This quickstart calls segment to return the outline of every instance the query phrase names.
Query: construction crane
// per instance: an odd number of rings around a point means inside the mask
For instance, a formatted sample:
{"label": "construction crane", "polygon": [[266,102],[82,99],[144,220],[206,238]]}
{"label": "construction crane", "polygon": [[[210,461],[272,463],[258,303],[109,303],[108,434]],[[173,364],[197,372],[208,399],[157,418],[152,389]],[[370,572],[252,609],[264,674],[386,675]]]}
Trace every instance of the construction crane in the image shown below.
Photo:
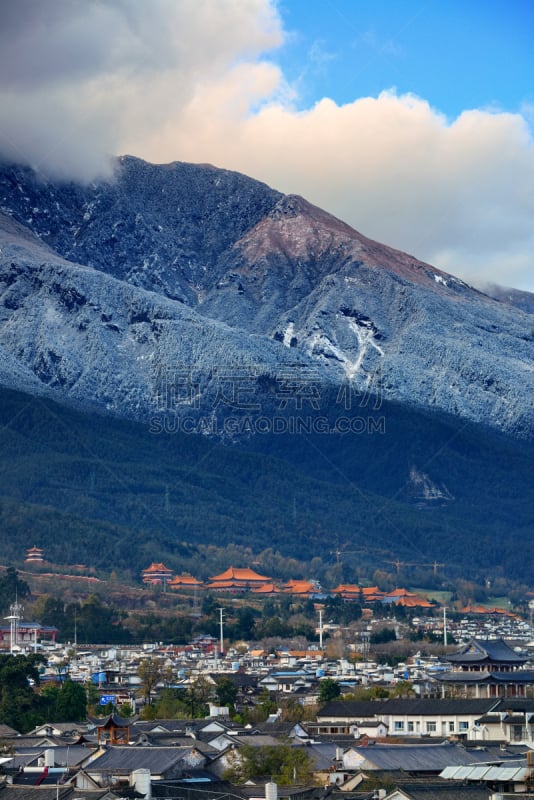
{"label": "construction crane", "polygon": [[403,562],[398,559],[394,561],[387,561],[386,563],[394,565],[396,568],[397,574],[399,574],[401,567],[413,566],[422,567],[432,567],[434,575],[438,575],[437,574],[438,567],[445,567],[447,564],[438,562],[436,560],[432,563],[410,562]]}

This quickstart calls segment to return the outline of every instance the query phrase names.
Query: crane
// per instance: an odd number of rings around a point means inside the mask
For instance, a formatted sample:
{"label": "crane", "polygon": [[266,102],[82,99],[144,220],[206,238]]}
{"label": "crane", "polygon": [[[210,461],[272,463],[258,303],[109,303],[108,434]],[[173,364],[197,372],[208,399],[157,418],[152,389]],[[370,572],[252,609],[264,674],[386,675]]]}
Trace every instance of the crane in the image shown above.
{"label": "crane", "polygon": [[411,566],[426,567],[432,567],[434,575],[438,575],[437,574],[438,567],[444,567],[447,565],[445,563],[441,563],[436,560],[432,563],[410,562],[403,562],[398,559],[394,561],[388,561],[385,563],[391,564],[395,566],[399,575],[401,567]]}

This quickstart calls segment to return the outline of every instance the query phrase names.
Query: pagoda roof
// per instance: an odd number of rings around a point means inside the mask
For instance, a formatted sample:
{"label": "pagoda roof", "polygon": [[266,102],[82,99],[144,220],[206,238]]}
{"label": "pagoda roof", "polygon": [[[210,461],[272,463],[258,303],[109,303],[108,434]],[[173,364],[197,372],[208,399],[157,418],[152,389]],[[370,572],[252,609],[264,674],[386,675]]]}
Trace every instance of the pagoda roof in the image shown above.
{"label": "pagoda roof", "polygon": [[384,593],[384,597],[389,597],[393,598],[398,597],[415,597],[419,596],[415,593],[411,592],[404,588],[399,588],[385,594]]}
{"label": "pagoda roof", "polygon": [[412,596],[404,596],[400,598],[396,604],[403,607],[410,608],[420,607],[423,608],[430,608],[434,605],[428,600],[417,595]]}
{"label": "pagoda roof", "polygon": [[315,592],[317,592],[317,587],[312,583],[308,581],[304,580],[290,580],[284,587],[283,591],[287,593],[300,594],[305,594]]}
{"label": "pagoda roof", "polygon": [[490,609],[483,605],[473,605],[469,604],[460,610],[460,613],[469,614],[467,613],[480,614],[487,614],[491,613]]}
{"label": "pagoda roof", "polygon": [[452,663],[514,663],[518,665],[525,663],[528,660],[514,651],[503,639],[489,640],[473,639],[457,652],[446,656],[446,660]]}
{"label": "pagoda roof", "polygon": [[263,581],[268,582],[272,580],[271,577],[263,576],[248,568],[239,568],[229,567],[226,571],[218,575],[208,578],[212,582],[216,582],[229,580],[248,581],[246,582],[255,581]]}
{"label": "pagoda roof", "polygon": [[361,591],[364,597],[373,596],[384,596],[384,592],[383,592],[376,586],[371,587],[361,587]]}
{"label": "pagoda roof", "polygon": [[255,588],[251,590],[251,593],[263,594],[276,593],[280,593],[281,590],[277,587],[272,582],[270,583],[264,584]]}
{"label": "pagoda roof", "polygon": [[133,720],[128,719],[113,713],[103,718],[90,718],[97,728],[101,729],[114,727],[115,728],[129,728],[133,724]]}
{"label": "pagoda roof", "polygon": [[243,590],[243,589],[247,588],[243,581],[231,580],[221,580],[211,583],[207,584],[206,588],[211,589],[230,589],[234,588]]}
{"label": "pagoda roof", "polygon": [[343,593],[358,594],[361,592],[361,588],[357,585],[350,585],[340,584],[339,586],[331,590],[333,594],[334,593]]}
{"label": "pagoda roof", "polygon": [[147,569],[143,570],[143,574],[160,573],[165,573],[172,574],[173,571],[165,566],[163,563],[153,563]]}
{"label": "pagoda roof", "polygon": [[182,586],[202,586],[202,582],[192,576],[186,575],[176,576],[166,585],[171,588]]}

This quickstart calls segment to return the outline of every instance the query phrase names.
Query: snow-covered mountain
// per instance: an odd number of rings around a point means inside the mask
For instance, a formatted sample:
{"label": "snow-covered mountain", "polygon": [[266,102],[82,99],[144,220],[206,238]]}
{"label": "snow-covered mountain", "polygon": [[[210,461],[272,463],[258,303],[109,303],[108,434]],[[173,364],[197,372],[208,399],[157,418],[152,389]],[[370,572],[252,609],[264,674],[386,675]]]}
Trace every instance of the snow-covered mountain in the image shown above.
{"label": "snow-covered mountain", "polygon": [[117,160],[114,180],[91,184],[51,183],[25,166],[3,165],[0,169],[0,383],[7,387],[52,396],[57,400],[145,420],[171,409],[174,415],[223,415],[231,410],[262,415],[290,405],[321,415],[346,390],[353,396],[390,400],[420,409],[441,411],[528,440],[534,436],[534,315],[481,292],[411,256],[370,240],[339,220],[295,196],[285,196],[248,177],[209,166],[178,163],[158,167],[128,156]]}

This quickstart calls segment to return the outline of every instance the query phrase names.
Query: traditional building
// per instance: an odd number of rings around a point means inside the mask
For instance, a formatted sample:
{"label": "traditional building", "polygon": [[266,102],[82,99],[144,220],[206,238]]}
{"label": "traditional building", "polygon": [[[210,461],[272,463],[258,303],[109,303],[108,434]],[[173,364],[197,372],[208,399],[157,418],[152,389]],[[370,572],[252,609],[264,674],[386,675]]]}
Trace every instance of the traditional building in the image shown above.
{"label": "traditional building", "polygon": [[373,603],[379,601],[383,598],[385,593],[380,590],[376,585],[371,587],[362,587],[361,591],[364,603]]}
{"label": "traditional building", "polygon": [[272,583],[272,578],[260,575],[254,571],[248,568],[236,568],[230,567],[225,572],[209,578],[210,583],[206,587],[213,591],[231,592],[234,593],[251,591],[265,585]]}
{"label": "traditional building", "polygon": [[519,654],[501,639],[493,640],[483,640],[473,639],[456,653],[448,655],[444,658],[451,664],[452,670],[434,675],[434,678],[442,684],[444,696],[447,692],[458,696],[479,698],[518,697],[526,697],[527,687],[534,687],[534,670],[525,669],[527,658]]}
{"label": "traditional building", "polygon": [[[49,626],[44,626],[37,622],[21,620],[17,622],[16,628],[9,626],[0,626],[0,648],[4,649],[10,648],[14,645],[28,649],[33,649],[35,645],[43,640],[55,642],[58,631],[57,627]],[[11,642],[12,632],[16,637],[16,641]]]}
{"label": "traditional building", "polygon": [[301,597],[309,597],[318,594],[320,591],[316,583],[305,580],[292,580],[283,585],[283,592]]}
{"label": "traditional building", "polygon": [[415,593],[409,591],[404,588],[399,588],[383,595],[381,602],[385,604],[393,604],[408,608],[415,608],[419,607],[424,608],[431,608],[435,606],[425,598]]}
{"label": "traditional building", "polygon": [[35,563],[39,564],[44,562],[43,549],[34,546],[26,550],[25,563],[30,564]]}
{"label": "traditional building", "polygon": [[128,745],[130,740],[129,734],[130,730],[131,722],[126,719],[115,714],[111,714],[102,719],[97,719],[93,721],[97,732],[97,740],[99,745],[103,744],[118,745]]}
{"label": "traditional building", "polygon": [[189,575],[174,576],[167,584],[167,588],[178,591],[194,591],[203,588],[203,583],[199,580]]}
{"label": "traditional building", "polygon": [[251,590],[255,594],[264,595],[262,596],[278,594],[282,591],[272,582],[271,583],[267,583],[260,586]]}
{"label": "traditional building", "polygon": [[346,600],[352,600],[361,601],[363,598],[362,589],[357,585],[353,585],[341,584],[332,590],[331,594],[341,597]]}
{"label": "traditional building", "polygon": [[152,563],[149,568],[142,571],[142,579],[144,583],[152,585],[162,585],[167,586],[173,577],[174,574],[172,570],[168,568],[162,563]]}

